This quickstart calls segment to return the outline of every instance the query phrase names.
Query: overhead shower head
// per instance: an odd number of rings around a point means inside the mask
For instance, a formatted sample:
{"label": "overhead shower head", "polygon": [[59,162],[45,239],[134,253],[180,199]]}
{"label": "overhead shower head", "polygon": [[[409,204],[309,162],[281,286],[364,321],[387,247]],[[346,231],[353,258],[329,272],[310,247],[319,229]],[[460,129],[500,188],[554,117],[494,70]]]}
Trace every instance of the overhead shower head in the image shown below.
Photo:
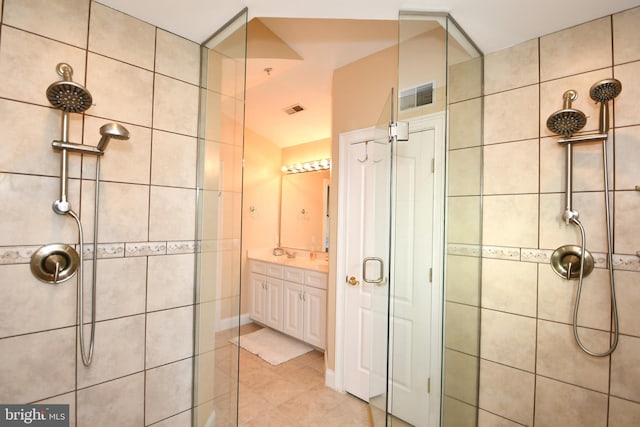
{"label": "overhead shower head", "polygon": [[590,89],[590,95],[591,99],[599,103],[605,103],[613,99],[619,95],[622,89],[621,82],[616,79],[612,78],[602,80],[594,84]]}
{"label": "overhead shower head", "polygon": [[577,92],[574,90],[568,90],[563,95],[563,109],[555,112],[547,119],[546,125],[548,129],[557,134],[563,135],[568,137],[582,129],[586,124],[587,119],[584,113],[578,110],[571,108],[571,102],[577,98]]}
{"label": "overhead shower head", "polygon": [[73,71],[71,65],[64,63],[59,63],[56,68],[56,72],[63,77],[62,81],[52,83],[46,90],[46,95],[50,103],[56,108],[65,112],[82,113],[92,106],[92,97],[88,90],[81,85],[72,81],[72,77]]}
{"label": "overhead shower head", "polygon": [[110,123],[103,125],[100,129],[100,133],[102,136],[96,148],[104,153],[111,139],[128,140],[130,136],[128,130],[123,126],[119,124],[115,123]]}

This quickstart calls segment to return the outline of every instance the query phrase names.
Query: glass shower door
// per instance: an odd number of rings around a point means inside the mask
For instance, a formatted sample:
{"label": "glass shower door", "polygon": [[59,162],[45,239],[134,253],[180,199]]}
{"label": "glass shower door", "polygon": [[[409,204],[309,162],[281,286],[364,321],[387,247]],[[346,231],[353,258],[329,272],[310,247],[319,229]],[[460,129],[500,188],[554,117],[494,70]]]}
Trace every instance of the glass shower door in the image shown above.
{"label": "glass shower door", "polygon": [[194,410],[192,426],[203,427],[236,426],[238,417],[238,374],[239,348],[228,340],[239,335],[240,293],[240,265],[242,162],[244,135],[245,72],[247,27],[247,12],[246,8],[201,46],[201,95],[198,152],[198,205],[196,275],[195,349],[193,394]]}

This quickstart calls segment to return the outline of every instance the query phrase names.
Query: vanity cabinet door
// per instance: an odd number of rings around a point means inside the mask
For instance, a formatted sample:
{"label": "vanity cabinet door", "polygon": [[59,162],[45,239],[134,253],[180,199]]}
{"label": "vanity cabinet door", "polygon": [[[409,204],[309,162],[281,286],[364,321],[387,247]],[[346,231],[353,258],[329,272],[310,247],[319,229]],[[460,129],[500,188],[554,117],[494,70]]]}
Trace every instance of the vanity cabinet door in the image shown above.
{"label": "vanity cabinet door", "polygon": [[266,295],[267,297],[266,283],[267,277],[261,274],[251,273],[250,278],[250,305],[249,309],[251,318],[256,321],[261,323],[265,323],[267,318],[266,307]]}
{"label": "vanity cabinet door", "polygon": [[303,296],[304,287],[299,284],[286,281],[284,283],[283,332],[294,337],[303,340],[303,323],[304,319],[303,314],[304,307]]}
{"label": "vanity cabinet door", "polygon": [[277,330],[282,331],[283,327],[283,284],[282,280],[270,277],[266,277],[266,317],[264,324]]}
{"label": "vanity cabinet door", "polygon": [[304,288],[304,319],[303,323],[304,327],[304,331],[303,340],[319,348],[324,349],[325,345],[326,319],[326,291],[306,286]]}

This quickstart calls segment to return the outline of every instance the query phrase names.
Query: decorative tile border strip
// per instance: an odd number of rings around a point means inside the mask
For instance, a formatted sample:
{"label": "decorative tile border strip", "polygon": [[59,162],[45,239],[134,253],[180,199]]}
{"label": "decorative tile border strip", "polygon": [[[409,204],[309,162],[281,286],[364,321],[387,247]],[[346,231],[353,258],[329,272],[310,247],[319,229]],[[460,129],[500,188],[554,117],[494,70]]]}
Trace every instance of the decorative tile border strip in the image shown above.
{"label": "decorative tile border strip", "polygon": [[[98,251],[98,259],[147,256],[169,255],[176,254],[196,253],[199,245],[197,241],[170,241],[168,242],[130,242],[108,243],[101,243],[97,245]],[[23,264],[27,264],[31,262],[32,254],[43,245],[34,245],[32,246],[10,246],[0,247],[0,265]],[[93,259],[94,248],[94,244],[85,244],[83,247],[83,256],[85,260]],[[78,244],[75,244],[75,249],[79,250]]]}
{"label": "decorative tile border strip", "polygon": [[520,260],[521,256],[521,248],[508,247],[484,246],[482,248],[482,254],[483,258],[488,258],[508,260]]}

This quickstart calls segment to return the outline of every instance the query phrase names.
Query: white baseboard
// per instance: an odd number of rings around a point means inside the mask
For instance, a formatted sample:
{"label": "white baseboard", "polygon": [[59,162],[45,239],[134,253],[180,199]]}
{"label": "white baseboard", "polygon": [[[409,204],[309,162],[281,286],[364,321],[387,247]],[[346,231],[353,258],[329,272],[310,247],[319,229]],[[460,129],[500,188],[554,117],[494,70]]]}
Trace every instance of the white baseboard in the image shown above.
{"label": "white baseboard", "polygon": [[[238,326],[238,317],[229,317],[224,319],[220,319],[217,323],[216,332],[218,332],[233,328]],[[249,314],[244,314],[240,316],[240,326],[252,323],[252,321],[249,316]]]}
{"label": "white baseboard", "polygon": [[334,371],[330,369],[326,369],[325,372],[325,385],[330,388],[335,390],[336,389],[335,384],[335,373]]}

